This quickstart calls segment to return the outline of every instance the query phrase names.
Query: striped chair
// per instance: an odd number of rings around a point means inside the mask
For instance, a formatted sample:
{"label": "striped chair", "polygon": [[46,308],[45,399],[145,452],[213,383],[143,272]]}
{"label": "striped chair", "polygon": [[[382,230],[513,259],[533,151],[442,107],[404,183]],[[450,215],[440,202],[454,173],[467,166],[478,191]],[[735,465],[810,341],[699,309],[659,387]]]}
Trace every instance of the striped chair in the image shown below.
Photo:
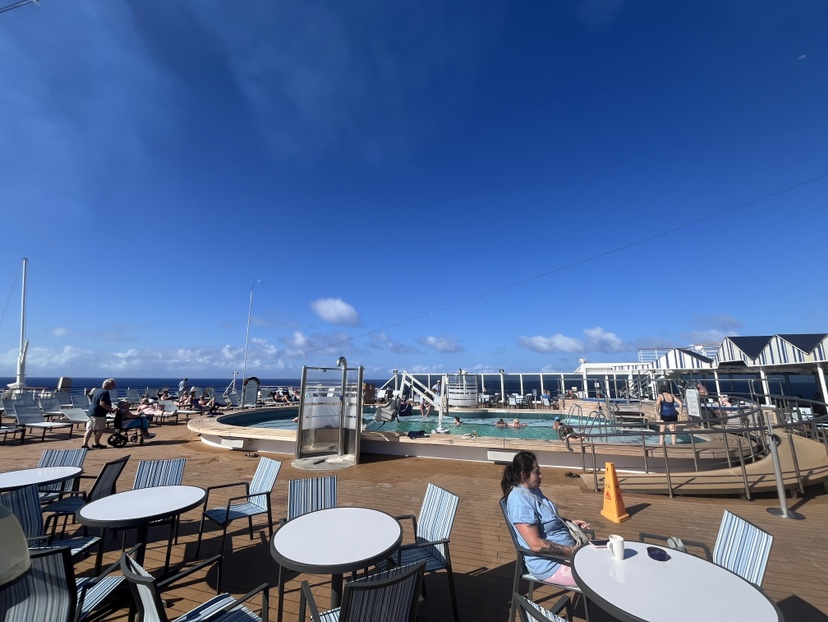
{"label": "striped chair", "polygon": [[[572,618],[571,605],[570,600],[566,595],[557,601],[550,611],[545,609],[533,601],[526,598],[516,592],[513,594],[513,602],[512,606],[518,613],[522,622],[571,622]],[[559,615],[564,608],[566,610],[565,617]]]}
{"label": "striped chair", "polygon": [[[335,476],[323,476],[323,477],[289,480],[288,485],[288,502],[287,517],[280,519],[280,525],[309,512],[337,507],[337,481]],[[287,579],[284,568],[279,565],[278,580],[279,587],[278,622],[282,622],[283,615],[284,585]]]}
{"label": "striped chair", "polygon": [[4,622],[74,622],[76,613],[77,594],[69,548],[64,547],[34,550],[30,552],[31,568],[21,579],[0,589],[0,619]]}
{"label": "striped chair", "polygon": [[[207,559],[173,576],[157,580],[135,561],[131,555],[124,553],[121,557],[120,564],[122,572],[129,584],[138,610],[138,618],[143,622],[168,622],[165,605],[161,598],[161,593],[175,582],[213,564],[217,565],[216,596],[192,610],[177,618],[174,622],[199,622],[207,620],[211,622],[267,622],[269,603],[267,583],[263,584],[238,599],[226,593],[219,593],[221,588],[221,555]],[[260,592],[262,596],[261,613],[257,615],[242,604]]]}
{"label": "striped chair", "polygon": [[[520,583],[522,578],[528,582],[527,596],[524,600],[531,602],[534,590],[535,584],[554,585],[547,582],[542,582],[530,573],[525,563],[525,556],[541,557],[553,560],[560,563],[569,563],[569,561],[549,554],[538,553],[522,546],[517,536],[517,531],[509,518],[507,506],[507,496],[500,499],[500,507],[505,521],[508,527],[517,555],[512,591],[516,596],[520,594]],[[518,609],[513,599],[509,621],[514,622]],[[582,596],[580,588],[573,586],[557,586]],[[589,617],[587,598],[583,596],[583,603],[586,621]],[[591,530],[586,530],[589,537],[594,538],[596,534]]]}
{"label": "striped chair", "polygon": [[293,480],[288,481],[288,500],[287,516],[279,522],[284,523],[309,512],[337,507],[337,481],[335,476],[324,476],[322,477]]}
{"label": "striped chair", "polygon": [[[134,482],[133,489],[139,489],[164,486],[172,486],[181,485],[186,461],[185,457],[175,459],[153,460],[140,461],[137,468]],[[170,524],[170,535],[166,554],[165,571],[169,566],[173,542],[177,542],[179,516],[151,521],[151,525]],[[121,549],[126,548],[124,542]]]}
{"label": "striped chair", "polygon": [[128,454],[118,459],[109,462],[104,465],[88,493],[84,491],[72,491],[62,494],[60,499],[51,503],[44,507],[42,511],[52,513],[47,520],[47,527],[50,520],[54,522],[51,535],[55,535],[58,517],[64,517],[64,530],[67,518],[73,516],[87,503],[106,497],[115,493],[117,480],[130,456]]}
{"label": "striped chair", "polygon": [[[396,516],[398,520],[408,519],[412,520],[415,543],[402,545],[398,550],[395,561],[396,565],[402,565],[426,561],[425,572],[433,572],[443,569],[447,571],[454,621],[459,622],[459,615],[449,549],[450,536],[460,497],[429,482],[418,519],[414,515]],[[422,594],[426,594],[425,582]]]}
{"label": "striped chair", "polygon": [[[82,447],[77,449],[50,449],[44,450],[36,467],[60,467],[69,466],[82,467],[88,450]],[[58,498],[62,492],[76,490],[75,485],[78,480],[73,479],[55,483],[45,484],[39,486],[39,494],[41,503],[48,503]]]}
{"label": "striped chair", "polygon": [[[703,549],[707,560],[731,571],[758,587],[761,585],[766,568],[773,540],[772,535],[725,509],[712,554],[706,543],[684,540],[680,543],[685,546],[694,546]],[[639,540],[644,543],[648,539],[677,542],[676,538],[640,531]]]}
{"label": "striped chair", "polygon": [[161,486],[171,486],[180,485],[183,479],[183,475],[186,458],[176,458],[178,459],[154,460],[146,460],[139,462],[134,482],[133,489],[140,489]]}
{"label": "striped chair", "polygon": [[756,526],[724,509],[723,517],[714,547],[712,561],[717,564],[737,574],[757,586],[761,585],[766,568],[773,540],[773,536]]}
{"label": "striped chair", "polygon": [[345,585],[340,607],[320,613],[317,607],[308,582],[303,580],[298,619],[305,620],[305,609],[307,604],[313,622],[361,622],[380,619],[384,622],[415,622],[426,561],[422,561],[416,563],[392,568],[382,572],[349,582]]}
{"label": "striped chair", "polygon": [[[198,558],[201,545],[205,519],[210,520],[223,527],[222,536],[221,551],[223,554],[229,522],[239,518],[247,518],[251,541],[253,537],[253,516],[266,513],[268,518],[269,536],[273,537],[273,525],[271,499],[270,495],[281,467],[281,462],[267,458],[261,458],[251,483],[241,482],[208,487],[202,514],[195,557]],[[236,486],[245,486],[245,495],[228,498],[225,507],[208,508],[210,491]]]}
{"label": "striped chair", "polygon": [[3,493],[0,497],[0,502],[12,511],[20,523],[30,547],[65,546],[70,547],[72,558],[87,551],[90,547],[99,541],[100,537],[78,537],[66,539],[55,540],[46,535],[44,523],[36,485],[30,485]]}

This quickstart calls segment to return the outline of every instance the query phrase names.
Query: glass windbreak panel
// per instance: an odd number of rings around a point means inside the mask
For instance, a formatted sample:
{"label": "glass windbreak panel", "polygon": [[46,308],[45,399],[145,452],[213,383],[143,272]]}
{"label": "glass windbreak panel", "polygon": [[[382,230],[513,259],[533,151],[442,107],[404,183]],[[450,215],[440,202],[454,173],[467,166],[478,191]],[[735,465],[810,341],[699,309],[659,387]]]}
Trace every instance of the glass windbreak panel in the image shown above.
{"label": "glass windbreak panel", "polygon": [[342,453],[355,455],[355,463],[359,463],[360,442],[362,427],[363,394],[361,389],[363,380],[363,366],[351,368],[346,371],[345,389],[343,402],[344,420],[344,428],[342,432]]}
{"label": "glass windbreak panel", "polygon": [[296,456],[300,458],[317,455],[328,455],[337,453],[342,412],[342,370],[338,368],[305,368],[303,370],[300,407],[298,421]]}

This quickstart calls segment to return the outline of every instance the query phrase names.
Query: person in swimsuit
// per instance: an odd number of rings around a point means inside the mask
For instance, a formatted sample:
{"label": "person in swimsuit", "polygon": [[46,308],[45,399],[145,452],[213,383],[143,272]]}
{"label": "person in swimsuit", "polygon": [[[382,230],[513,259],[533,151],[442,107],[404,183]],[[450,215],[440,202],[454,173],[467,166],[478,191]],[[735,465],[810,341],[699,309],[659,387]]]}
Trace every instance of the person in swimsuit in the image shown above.
{"label": "person in swimsuit", "polygon": [[668,385],[661,385],[659,388],[659,395],[655,403],[656,412],[660,417],[662,422],[660,426],[661,443],[665,443],[665,428],[669,428],[671,432],[671,440],[672,444],[676,445],[676,424],[683,409],[683,405],[681,401],[670,392]]}

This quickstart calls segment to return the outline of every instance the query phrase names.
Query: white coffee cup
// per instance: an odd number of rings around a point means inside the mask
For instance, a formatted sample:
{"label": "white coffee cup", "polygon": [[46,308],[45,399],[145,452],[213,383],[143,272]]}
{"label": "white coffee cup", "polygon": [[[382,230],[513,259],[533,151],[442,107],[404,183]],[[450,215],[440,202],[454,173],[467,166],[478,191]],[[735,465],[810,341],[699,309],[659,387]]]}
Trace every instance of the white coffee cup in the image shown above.
{"label": "white coffee cup", "polygon": [[624,540],[622,536],[618,535],[609,535],[609,541],[607,547],[612,553],[616,559],[620,560],[624,560]]}

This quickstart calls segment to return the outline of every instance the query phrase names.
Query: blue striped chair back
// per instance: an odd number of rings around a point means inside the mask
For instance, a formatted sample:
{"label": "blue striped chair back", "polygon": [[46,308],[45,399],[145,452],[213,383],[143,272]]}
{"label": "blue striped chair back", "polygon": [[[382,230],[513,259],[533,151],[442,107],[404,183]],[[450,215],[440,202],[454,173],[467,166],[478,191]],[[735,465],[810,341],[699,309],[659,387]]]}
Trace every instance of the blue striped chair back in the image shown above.
{"label": "blue striped chair back", "polygon": [[267,509],[267,497],[263,493],[271,493],[281,467],[281,462],[267,458],[261,458],[249,488],[249,495],[259,495],[250,497],[249,502],[265,510]]}
{"label": "blue striped chair back", "polygon": [[[528,599],[517,593],[513,594],[513,603],[519,614],[521,622],[543,622],[547,621],[554,622],[567,622],[567,618],[561,617],[554,612],[546,609],[532,600]],[[561,600],[553,608],[558,611],[563,608]],[[567,598],[563,602],[567,607],[569,603]]]}
{"label": "blue striped chair back", "polygon": [[[76,449],[50,449],[44,450],[38,463],[37,467],[47,467],[70,466],[82,467],[87,453],[87,449],[81,448]],[[72,490],[74,486],[74,480],[69,480],[62,482],[44,484],[39,487],[40,493],[47,493],[42,495],[46,500],[57,497],[59,492]]]}
{"label": "blue striped chair back", "polygon": [[288,481],[288,502],[287,521],[291,520],[309,512],[337,507],[337,482],[335,476],[324,476],[321,477]]}
{"label": "blue striped chair back", "polygon": [[112,495],[116,492],[116,483],[130,456],[128,454],[118,459],[107,463],[106,462],[90,490],[87,500],[89,502]]}
{"label": "blue striped chair back", "polygon": [[26,538],[36,538],[44,535],[44,525],[37,485],[29,485],[0,494],[0,504],[4,505],[13,513],[20,523]]}
{"label": "blue striped chair back", "polygon": [[369,620],[381,620],[385,622],[413,622],[416,618],[416,612],[424,573],[425,561],[396,567],[364,578],[349,582],[345,585],[338,622],[361,622]]}
{"label": "blue striped chair back", "polygon": [[139,462],[138,468],[136,474],[133,489],[138,489],[161,486],[174,486],[182,483],[186,458],[177,458],[179,459],[155,460],[148,460]]}
{"label": "blue striped chair back", "polygon": [[70,622],[74,619],[77,602],[77,594],[69,547],[55,547],[55,548],[31,550],[31,571],[16,582],[0,589],[0,619],[4,622]]}
{"label": "blue striped chair back", "polygon": [[761,585],[767,564],[772,543],[773,536],[725,509],[713,552],[713,562],[737,574],[757,586]]}
{"label": "blue striped chair back", "polygon": [[[429,482],[417,522],[417,532],[416,537],[417,541],[435,541],[449,538],[451,533],[459,501],[459,496]],[[437,558],[445,562],[445,543],[428,547]]]}
{"label": "blue striped chair back", "polygon": [[149,573],[128,554],[123,552],[120,563],[122,572],[128,581],[139,611],[139,619],[143,622],[168,622],[163,602],[160,597],[156,584],[155,578]]}

